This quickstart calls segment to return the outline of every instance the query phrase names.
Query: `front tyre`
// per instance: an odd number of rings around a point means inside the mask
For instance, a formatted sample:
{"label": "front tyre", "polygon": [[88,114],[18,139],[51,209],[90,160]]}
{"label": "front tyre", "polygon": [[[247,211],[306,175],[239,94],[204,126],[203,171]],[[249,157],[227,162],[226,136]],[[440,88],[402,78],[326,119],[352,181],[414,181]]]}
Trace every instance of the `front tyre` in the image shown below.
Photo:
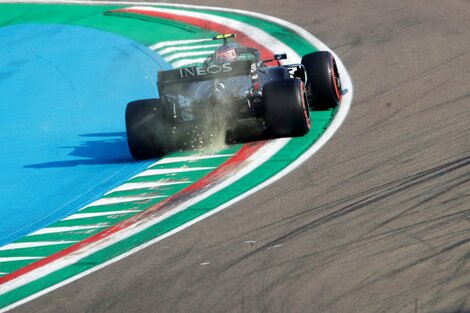
{"label": "front tyre", "polygon": [[139,100],[128,103],[125,114],[126,130],[128,147],[133,158],[139,160],[160,157],[168,152],[169,125],[165,115],[163,105],[161,99],[147,99],[143,100]]}
{"label": "front tyre", "polygon": [[287,79],[273,81],[265,84],[263,88],[263,100],[265,111],[265,119],[267,128],[275,137],[291,137],[302,136],[309,132],[310,126],[309,111],[306,103],[303,83],[299,78]]}
{"label": "front tyre", "polygon": [[307,78],[306,81],[307,96],[310,107],[321,110],[333,108],[340,104],[342,97],[342,93],[341,80],[334,56],[329,51],[321,51],[308,54],[303,57],[301,61],[305,69]]}

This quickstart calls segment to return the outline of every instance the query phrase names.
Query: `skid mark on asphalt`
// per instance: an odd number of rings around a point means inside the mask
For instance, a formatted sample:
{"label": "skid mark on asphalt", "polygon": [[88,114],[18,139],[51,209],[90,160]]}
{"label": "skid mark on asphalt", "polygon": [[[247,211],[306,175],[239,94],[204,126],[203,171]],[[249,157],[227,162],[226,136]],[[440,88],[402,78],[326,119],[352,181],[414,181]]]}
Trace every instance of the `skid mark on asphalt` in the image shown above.
{"label": "skid mark on asphalt", "polygon": [[[361,218],[361,211],[365,209],[370,210],[374,205],[378,205],[399,194],[406,193],[410,193],[410,198],[403,202],[403,208],[395,208],[397,212],[368,230],[369,234],[378,231],[387,227],[398,219],[404,219],[416,209],[421,208],[424,204],[437,199],[445,195],[456,188],[464,188],[470,184],[470,169],[464,174],[454,177],[453,173],[459,173],[466,168],[470,168],[470,157],[464,157],[409,176],[402,179],[384,184],[329,203],[321,206],[307,209],[300,213],[262,227],[246,233],[245,235],[258,232],[263,228],[267,229],[280,228],[287,223],[292,223],[304,221],[301,226],[287,232],[273,239],[268,240],[262,245],[245,255],[226,264],[225,271],[250,257],[266,250],[270,247],[287,242],[308,232],[332,223],[329,227],[334,227],[334,223],[344,223],[351,219]],[[463,217],[468,216],[469,210],[465,210],[448,215],[433,218],[393,230],[371,236],[367,236],[358,241],[348,242],[342,245],[335,246],[334,249],[346,249],[361,241],[366,241],[367,246],[371,244],[370,239],[375,238],[382,240],[386,236],[413,229],[419,226],[432,228],[441,225],[445,228],[450,227],[452,222],[467,224],[468,220],[461,221]],[[425,185],[437,178],[441,179],[449,175],[448,180],[438,190],[434,190],[430,194]],[[463,240],[443,248],[441,252],[426,257],[421,260],[424,261],[438,255],[448,249],[459,247],[468,241]],[[318,215],[322,216],[306,223],[305,220]],[[416,190],[415,194],[408,192],[412,189]],[[278,196],[285,197],[286,193]],[[274,197],[271,201],[277,201]],[[365,211],[365,215],[370,214]],[[467,228],[466,233],[470,233]],[[413,202],[413,205],[407,204]]]}

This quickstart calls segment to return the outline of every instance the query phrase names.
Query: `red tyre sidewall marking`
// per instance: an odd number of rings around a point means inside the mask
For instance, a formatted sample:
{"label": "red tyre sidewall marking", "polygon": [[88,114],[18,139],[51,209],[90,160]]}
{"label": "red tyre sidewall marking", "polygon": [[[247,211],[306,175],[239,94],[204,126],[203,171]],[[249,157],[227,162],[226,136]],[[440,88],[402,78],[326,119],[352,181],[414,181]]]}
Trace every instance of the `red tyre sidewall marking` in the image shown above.
{"label": "red tyre sidewall marking", "polygon": [[337,100],[340,102],[342,98],[342,96],[337,85],[337,83],[335,77],[336,73],[335,72],[335,66],[333,56],[330,57],[330,58],[331,76]]}
{"label": "red tyre sidewall marking", "polygon": [[304,84],[301,80],[300,90],[300,94],[302,106],[303,111],[305,119],[307,124],[307,128],[309,129],[311,128],[311,124],[309,116],[307,107],[305,102],[304,89]]}

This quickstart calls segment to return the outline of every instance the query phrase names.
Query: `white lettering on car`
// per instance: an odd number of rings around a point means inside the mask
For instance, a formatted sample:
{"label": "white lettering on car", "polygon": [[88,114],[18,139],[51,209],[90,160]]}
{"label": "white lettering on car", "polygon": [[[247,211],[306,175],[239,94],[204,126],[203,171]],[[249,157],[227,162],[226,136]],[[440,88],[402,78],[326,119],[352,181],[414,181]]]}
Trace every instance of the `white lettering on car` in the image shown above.
{"label": "white lettering on car", "polygon": [[180,78],[187,78],[194,77],[205,76],[209,74],[218,74],[222,72],[225,73],[229,72],[233,70],[232,65],[229,63],[225,63],[221,65],[215,64],[210,65],[206,68],[201,67],[197,67],[183,68],[179,70]]}
{"label": "white lettering on car", "polygon": [[206,70],[205,69],[201,67],[197,67],[196,70],[196,76],[203,76],[207,74]]}
{"label": "white lettering on car", "polygon": [[232,67],[230,63],[224,63],[223,65],[222,63],[223,72],[228,72],[232,71]]}
{"label": "white lettering on car", "polygon": [[193,67],[191,68],[184,68],[180,69],[180,76],[181,78],[192,77],[196,76],[195,73],[195,68]]}

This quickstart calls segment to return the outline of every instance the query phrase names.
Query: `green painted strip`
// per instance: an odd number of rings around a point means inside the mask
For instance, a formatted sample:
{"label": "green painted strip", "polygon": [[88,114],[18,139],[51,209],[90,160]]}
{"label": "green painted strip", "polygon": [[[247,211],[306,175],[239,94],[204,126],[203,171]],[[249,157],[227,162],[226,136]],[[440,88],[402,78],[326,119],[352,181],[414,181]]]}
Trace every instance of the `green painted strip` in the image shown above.
{"label": "green painted strip", "polygon": [[[8,273],[14,270],[20,265],[20,267],[23,267],[28,265],[35,261],[33,260],[23,260],[25,261],[7,262],[1,263],[0,270],[0,272],[4,273]],[[0,307],[3,307],[4,305],[2,305],[2,301],[0,299]],[[7,301],[5,305],[9,304],[13,302],[11,302]]]}

